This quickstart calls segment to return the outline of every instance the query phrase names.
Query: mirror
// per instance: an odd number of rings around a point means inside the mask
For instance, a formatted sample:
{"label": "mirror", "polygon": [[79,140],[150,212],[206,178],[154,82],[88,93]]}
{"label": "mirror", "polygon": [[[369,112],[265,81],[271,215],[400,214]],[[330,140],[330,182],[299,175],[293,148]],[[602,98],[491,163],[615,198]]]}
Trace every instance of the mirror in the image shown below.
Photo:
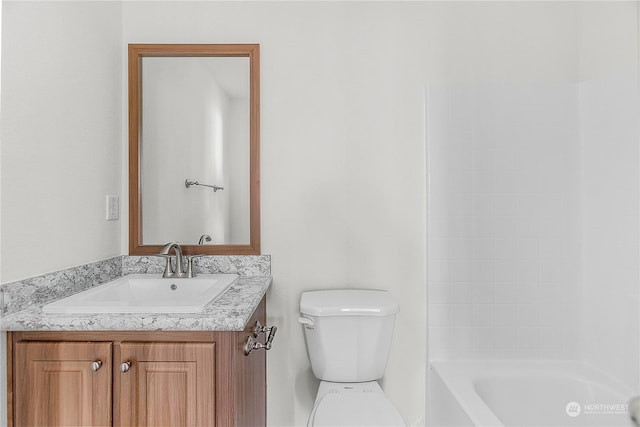
{"label": "mirror", "polygon": [[158,253],[163,245],[170,241],[178,241],[185,254],[260,254],[259,185],[259,44],[221,44],[129,44],[129,255],[150,255]]}

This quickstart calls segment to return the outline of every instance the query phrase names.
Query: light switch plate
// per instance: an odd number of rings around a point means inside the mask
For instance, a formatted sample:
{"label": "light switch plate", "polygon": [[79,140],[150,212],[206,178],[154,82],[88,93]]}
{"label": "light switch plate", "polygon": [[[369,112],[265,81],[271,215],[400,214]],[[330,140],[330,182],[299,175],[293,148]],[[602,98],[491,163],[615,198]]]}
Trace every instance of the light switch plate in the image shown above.
{"label": "light switch plate", "polygon": [[106,221],[115,220],[119,220],[119,195],[106,195]]}

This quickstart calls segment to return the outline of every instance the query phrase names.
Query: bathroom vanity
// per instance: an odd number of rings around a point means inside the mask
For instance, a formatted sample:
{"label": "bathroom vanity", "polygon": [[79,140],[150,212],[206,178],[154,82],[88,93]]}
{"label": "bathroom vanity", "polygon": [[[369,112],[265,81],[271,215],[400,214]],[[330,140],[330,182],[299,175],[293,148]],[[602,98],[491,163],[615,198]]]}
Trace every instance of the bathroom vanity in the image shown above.
{"label": "bathroom vanity", "polygon": [[[266,352],[277,328],[266,328],[265,293],[271,283],[270,257],[260,252],[259,131],[259,45],[255,44],[129,44],[129,254],[0,286],[3,331],[7,331],[8,426],[260,426],[266,424]],[[189,131],[181,131],[163,112],[158,99],[204,120],[198,127],[188,120]],[[192,287],[206,274],[238,275],[228,287],[210,284],[211,294]],[[211,114],[198,109],[215,106],[216,117],[226,120],[225,141],[215,132],[194,133],[194,129],[211,129]],[[186,98],[164,98],[177,86]],[[182,255],[189,255],[186,272],[182,267]],[[178,78],[165,87],[166,74]],[[170,261],[169,250],[175,250],[175,268]],[[193,137],[176,141],[174,134]],[[234,93],[234,108],[229,107],[230,94]],[[177,242],[165,243],[167,233]],[[148,154],[153,153],[168,153],[168,158]],[[63,307],[51,307],[64,299]],[[194,101],[192,94],[205,97]],[[193,299],[181,301],[179,295]]]}
{"label": "bathroom vanity", "polygon": [[[258,426],[266,424],[266,352],[263,348],[247,352],[247,342],[266,343],[269,333],[259,326],[266,324],[266,292],[271,283],[269,275],[243,275],[252,271],[244,272],[216,299],[199,313],[47,313],[42,307],[57,297],[52,287],[44,292],[50,296],[21,310],[8,313],[2,318],[2,329],[7,333],[8,426],[74,425],[83,426]],[[4,291],[5,304],[17,302],[32,284],[15,284]],[[139,272],[142,261],[134,258]],[[31,301],[39,300],[33,294]],[[39,283],[38,290],[46,287]],[[125,264],[133,258],[126,258]]]}
{"label": "bathroom vanity", "polygon": [[254,351],[245,356],[244,346],[256,322],[265,323],[265,303],[263,298],[243,332],[193,331],[112,331],[65,332],[43,331],[8,332],[8,361],[10,414],[9,425],[22,426],[62,425],[101,426],[145,426],[149,425],[194,426],[258,426],[266,424],[266,360],[264,351]]}

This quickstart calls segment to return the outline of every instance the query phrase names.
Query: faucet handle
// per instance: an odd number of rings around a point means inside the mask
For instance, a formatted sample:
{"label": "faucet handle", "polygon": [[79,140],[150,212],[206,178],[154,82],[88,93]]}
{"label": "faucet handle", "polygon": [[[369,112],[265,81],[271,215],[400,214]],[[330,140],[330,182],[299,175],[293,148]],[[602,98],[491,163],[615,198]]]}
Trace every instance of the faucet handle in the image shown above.
{"label": "faucet handle", "polygon": [[197,258],[203,257],[205,255],[189,255],[191,256],[187,256],[187,266],[186,277],[188,278],[192,278],[197,276],[194,266],[194,260]]}

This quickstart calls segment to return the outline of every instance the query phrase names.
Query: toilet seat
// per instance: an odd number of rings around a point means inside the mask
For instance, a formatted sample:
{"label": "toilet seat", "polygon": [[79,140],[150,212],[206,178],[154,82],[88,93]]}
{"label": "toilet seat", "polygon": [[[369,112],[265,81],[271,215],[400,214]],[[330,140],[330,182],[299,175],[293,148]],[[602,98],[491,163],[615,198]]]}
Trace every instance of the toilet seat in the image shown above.
{"label": "toilet seat", "polygon": [[362,390],[356,390],[344,392],[331,391],[323,395],[315,404],[308,423],[310,427],[381,427],[398,427],[406,425],[401,415],[384,393],[368,389]]}

